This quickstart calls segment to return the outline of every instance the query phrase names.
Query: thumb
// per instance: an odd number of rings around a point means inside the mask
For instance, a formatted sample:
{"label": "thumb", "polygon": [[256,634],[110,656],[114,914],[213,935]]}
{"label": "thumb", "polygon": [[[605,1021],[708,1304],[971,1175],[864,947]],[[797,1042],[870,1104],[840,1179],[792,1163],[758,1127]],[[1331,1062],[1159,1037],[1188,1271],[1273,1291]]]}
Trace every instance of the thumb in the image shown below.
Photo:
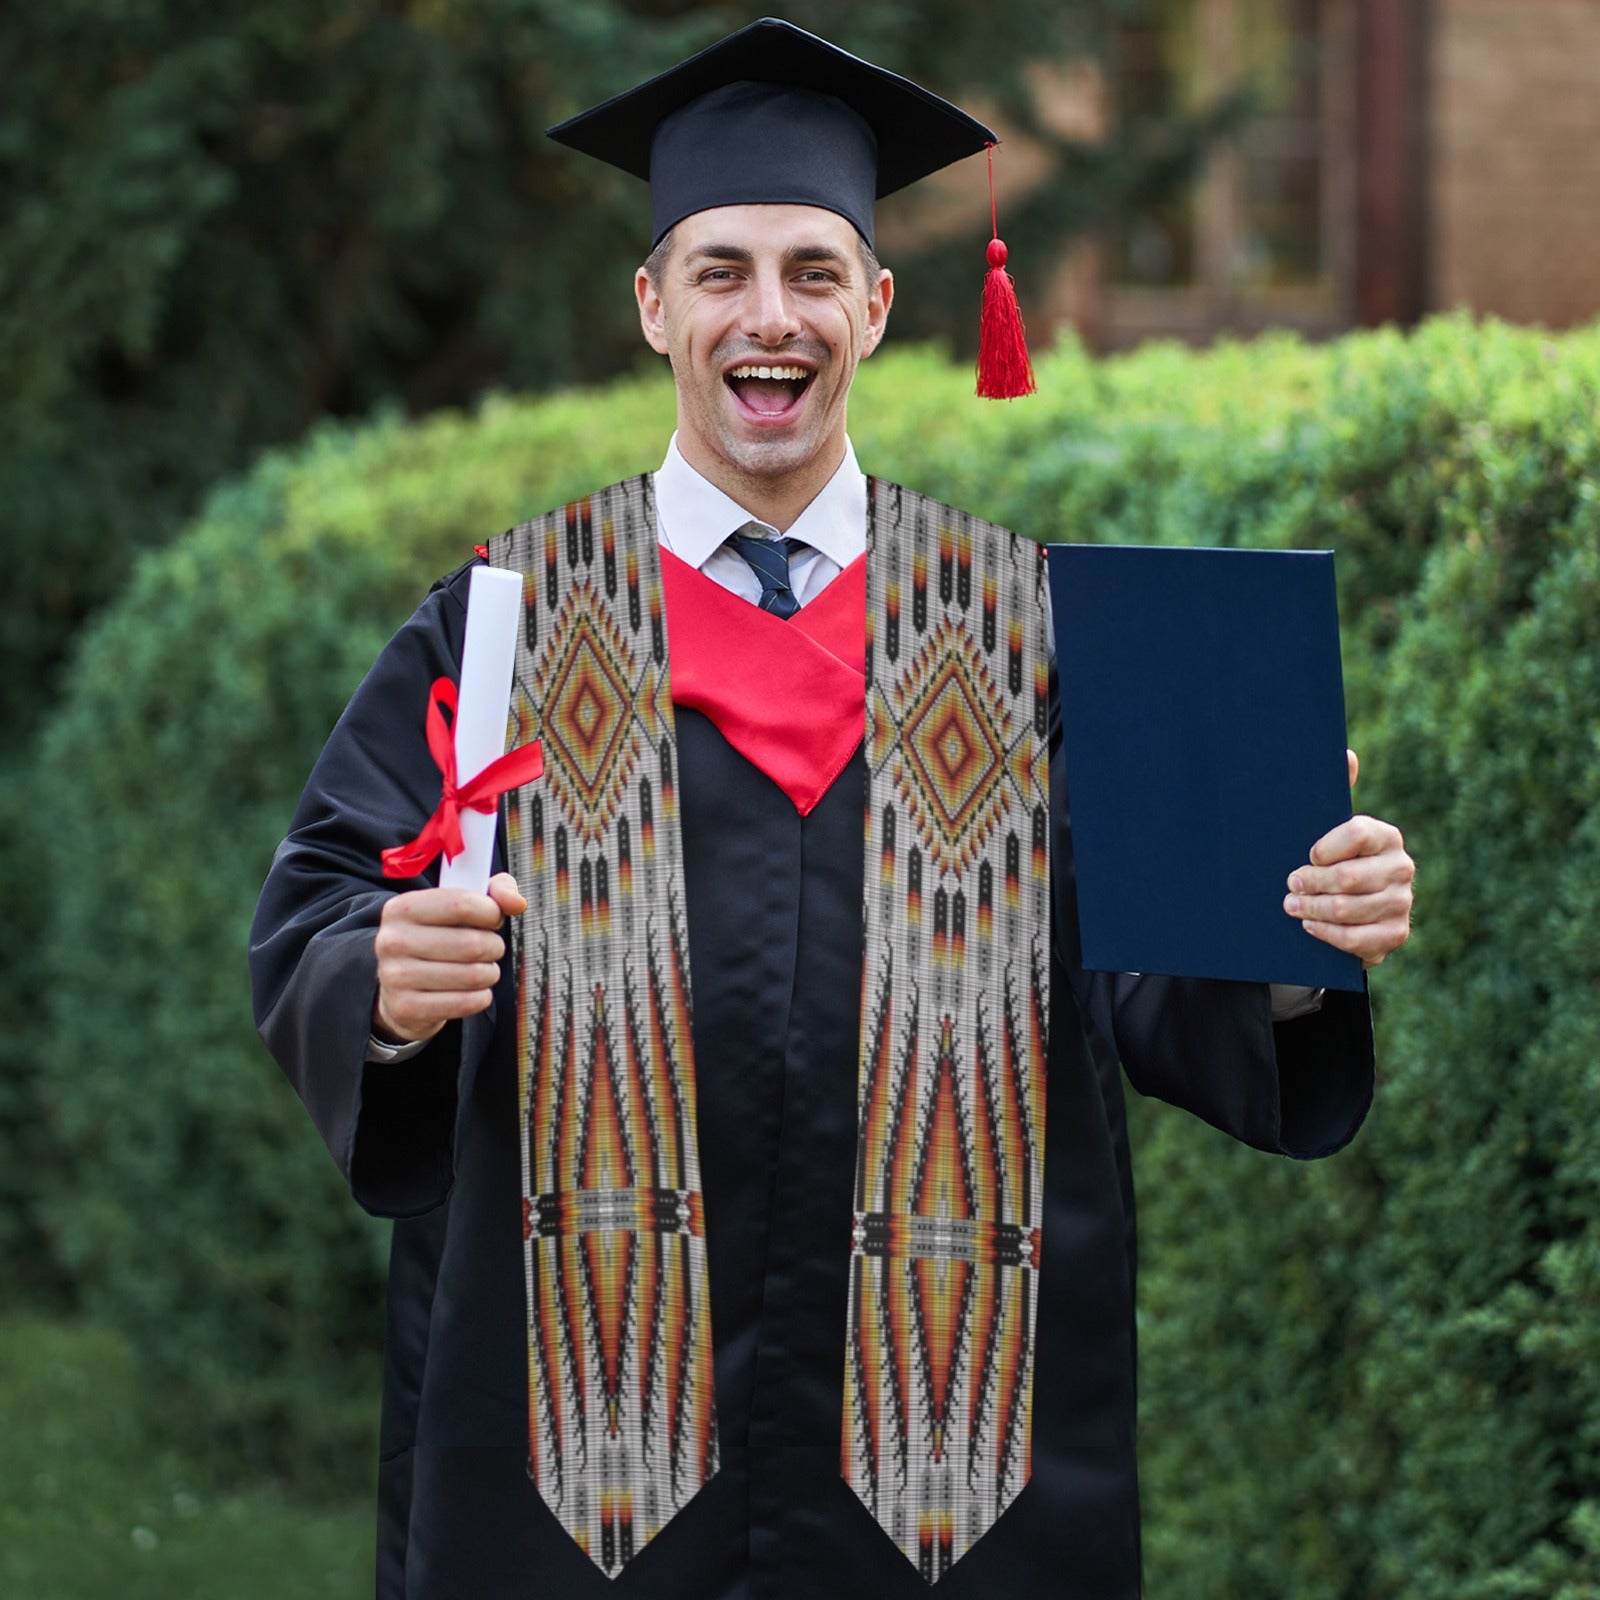
{"label": "thumb", "polygon": [[520,915],[527,907],[527,901],[520,891],[515,878],[508,871],[494,874],[487,887],[487,892],[505,915]]}
{"label": "thumb", "polygon": [[1359,757],[1355,751],[1347,748],[1347,762],[1349,778],[1349,786],[1353,790],[1357,783],[1360,767]]}

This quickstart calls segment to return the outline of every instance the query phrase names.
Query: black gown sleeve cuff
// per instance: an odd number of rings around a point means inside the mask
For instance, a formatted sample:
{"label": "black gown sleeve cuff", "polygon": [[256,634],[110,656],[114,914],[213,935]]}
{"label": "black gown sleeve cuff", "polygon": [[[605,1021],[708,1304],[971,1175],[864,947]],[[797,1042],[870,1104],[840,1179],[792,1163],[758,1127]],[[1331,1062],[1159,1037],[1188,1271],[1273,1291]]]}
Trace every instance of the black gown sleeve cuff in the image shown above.
{"label": "black gown sleeve cuff", "polygon": [[375,1216],[400,1217],[420,1215],[444,1202],[450,1187],[460,1045],[460,1025],[448,1027],[425,1049],[403,1063],[372,1064],[364,1060],[376,987],[375,908],[353,908],[346,918],[322,930],[308,942],[296,981],[286,989],[260,1026],[261,1036],[288,1075],[358,1203]]}
{"label": "black gown sleeve cuff", "polygon": [[1371,1107],[1375,1080],[1375,1059],[1370,1004],[1366,993],[1326,990],[1319,1012],[1273,1025],[1280,1114],[1277,1148],[1289,1156],[1308,1160],[1334,1153],[1351,1140]]}
{"label": "black gown sleeve cuff", "polygon": [[1374,1080],[1372,1029],[1367,994],[1329,991],[1319,1012],[1279,1024],[1272,1021],[1269,986],[1228,981],[1081,973],[1087,1011],[1122,1062],[1138,1092],[1172,1103],[1253,1147],[1303,1160],[1331,1154],[1353,1138],[1371,1103]]}
{"label": "black gown sleeve cuff", "polygon": [[452,1023],[422,1051],[402,1063],[364,1063],[349,1158],[348,1176],[353,1196],[362,1207],[374,1215],[396,1218],[414,1217],[440,1206],[448,1195],[454,1174],[451,1153],[457,1106],[457,1067],[461,1045],[460,1026]]}

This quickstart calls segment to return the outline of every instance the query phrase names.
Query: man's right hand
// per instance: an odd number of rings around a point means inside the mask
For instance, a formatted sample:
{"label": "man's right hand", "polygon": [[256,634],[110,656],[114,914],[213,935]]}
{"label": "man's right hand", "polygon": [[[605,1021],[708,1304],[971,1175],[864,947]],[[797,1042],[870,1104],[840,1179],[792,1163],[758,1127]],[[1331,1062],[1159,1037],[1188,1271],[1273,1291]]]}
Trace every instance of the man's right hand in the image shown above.
{"label": "man's right hand", "polygon": [[384,904],[376,937],[378,988],[371,1021],[375,1035],[388,1043],[408,1043],[432,1038],[449,1021],[482,1012],[490,1005],[506,946],[498,930],[507,915],[520,915],[527,903],[509,872],[491,878],[487,894],[479,895],[463,889],[426,889],[397,894]]}

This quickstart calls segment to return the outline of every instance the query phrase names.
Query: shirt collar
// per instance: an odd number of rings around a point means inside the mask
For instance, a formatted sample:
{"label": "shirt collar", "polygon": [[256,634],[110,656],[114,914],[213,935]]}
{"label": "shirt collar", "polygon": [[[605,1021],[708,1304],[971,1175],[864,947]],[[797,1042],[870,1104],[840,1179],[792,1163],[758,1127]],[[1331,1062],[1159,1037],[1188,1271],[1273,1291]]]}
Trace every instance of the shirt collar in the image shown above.
{"label": "shirt collar", "polygon": [[[683,458],[674,433],[662,465],[654,480],[656,505],[662,544],[689,565],[700,568],[731,534],[756,517],[704,477]],[[866,483],[848,439],[840,466],[786,533],[821,552],[843,569],[865,550]]]}

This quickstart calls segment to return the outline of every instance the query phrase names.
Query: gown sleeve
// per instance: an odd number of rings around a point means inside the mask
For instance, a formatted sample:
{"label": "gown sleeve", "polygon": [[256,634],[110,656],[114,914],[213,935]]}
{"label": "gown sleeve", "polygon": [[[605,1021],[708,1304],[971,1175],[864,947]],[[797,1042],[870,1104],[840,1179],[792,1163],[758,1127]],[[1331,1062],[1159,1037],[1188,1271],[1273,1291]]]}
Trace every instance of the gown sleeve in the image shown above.
{"label": "gown sleeve", "polygon": [[451,1185],[459,1072],[491,1030],[484,1016],[448,1026],[419,1053],[401,1063],[368,1063],[365,1058],[376,986],[375,934],[383,904],[394,892],[426,885],[383,878],[380,851],[413,838],[438,803],[439,775],[425,743],[428,688],[437,676],[459,677],[468,565],[439,583],[384,650],[343,713],[314,768],[262,891],[250,936],[250,968],[257,1029],[304,1103],[359,1204],[377,1216],[420,1216],[443,1202]]}
{"label": "gown sleeve", "polygon": [[1058,700],[1052,683],[1050,742],[1055,947],[1085,1021],[1120,1060],[1131,1084],[1140,1092],[1186,1109],[1213,1126],[1259,1149],[1305,1159],[1331,1154],[1353,1138],[1371,1104],[1374,1082],[1373,1037],[1368,994],[1327,990],[1318,1012],[1274,1024],[1268,984],[1087,971],[1082,966]]}

